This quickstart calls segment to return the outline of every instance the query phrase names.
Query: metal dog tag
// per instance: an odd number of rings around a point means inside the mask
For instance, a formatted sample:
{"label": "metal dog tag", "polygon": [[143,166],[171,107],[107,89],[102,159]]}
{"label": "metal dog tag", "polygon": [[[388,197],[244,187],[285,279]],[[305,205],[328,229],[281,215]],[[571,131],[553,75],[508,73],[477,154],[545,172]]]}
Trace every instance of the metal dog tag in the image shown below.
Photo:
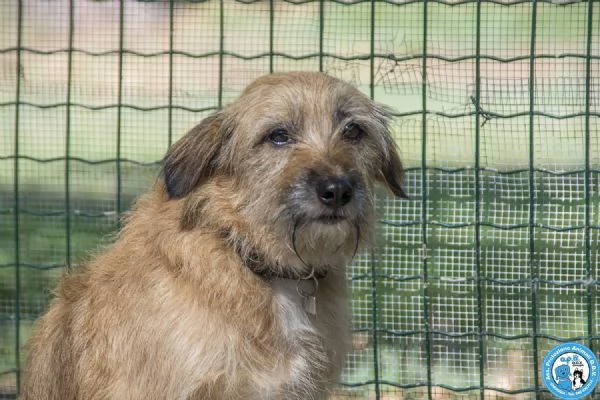
{"label": "metal dog tag", "polygon": [[303,297],[303,306],[306,312],[312,315],[312,316],[316,316],[316,297],[314,296],[305,296],[307,297]]}
{"label": "metal dog tag", "polygon": [[305,311],[306,312],[314,317],[317,313],[316,306],[316,295],[318,287],[318,282],[313,273],[312,272],[310,277],[305,279],[299,279],[297,282],[297,290],[298,294],[302,297],[302,304]]}

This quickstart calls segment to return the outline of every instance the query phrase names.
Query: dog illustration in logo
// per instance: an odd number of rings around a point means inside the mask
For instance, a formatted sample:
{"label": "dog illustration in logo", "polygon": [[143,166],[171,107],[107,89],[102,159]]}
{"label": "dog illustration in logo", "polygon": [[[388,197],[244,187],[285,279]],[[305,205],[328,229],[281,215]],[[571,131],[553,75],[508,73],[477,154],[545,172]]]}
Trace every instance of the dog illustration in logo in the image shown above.
{"label": "dog illustration in logo", "polygon": [[583,370],[575,369],[573,373],[573,382],[572,380],[573,389],[578,389],[585,385],[587,381],[583,379]]}
{"label": "dog illustration in logo", "polygon": [[570,367],[565,364],[557,366],[554,371],[556,378],[556,382],[557,386],[561,389],[568,390],[572,390],[572,384],[569,378],[571,374],[570,373]]}

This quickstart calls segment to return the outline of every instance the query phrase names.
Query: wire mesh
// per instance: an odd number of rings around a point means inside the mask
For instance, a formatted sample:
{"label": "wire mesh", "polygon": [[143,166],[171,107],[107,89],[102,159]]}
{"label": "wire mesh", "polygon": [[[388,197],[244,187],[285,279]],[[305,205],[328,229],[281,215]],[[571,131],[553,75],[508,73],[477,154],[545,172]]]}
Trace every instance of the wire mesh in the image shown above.
{"label": "wire mesh", "polygon": [[110,238],[133,199],[151,185],[165,150],[196,122],[231,101],[253,78],[275,71],[320,70],[354,83],[369,96],[394,108],[393,130],[407,169],[406,186],[412,200],[400,202],[384,195],[379,198],[379,239],[372,252],[358,257],[348,271],[352,290],[354,348],[334,398],[421,399],[550,399],[541,381],[539,366],[547,350],[558,342],[579,341],[597,352],[600,347],[598,292],[600,217],[600,3],[596,0],[549,0],[203,1],[78,1],[14,0],[0,2],[0,353],[0,398],[15,398],[26,352],[23,347],[35,320],[45,310],[52,289],[65,266],[74,267]]}

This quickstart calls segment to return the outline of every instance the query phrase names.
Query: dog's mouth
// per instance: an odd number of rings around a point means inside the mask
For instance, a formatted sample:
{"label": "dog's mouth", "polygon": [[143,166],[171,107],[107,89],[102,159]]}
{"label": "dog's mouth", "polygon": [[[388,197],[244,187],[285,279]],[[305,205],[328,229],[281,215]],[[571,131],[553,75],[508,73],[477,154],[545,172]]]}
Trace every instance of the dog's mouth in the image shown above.
{"label": "dog's mouth", "polygon": [[323,215],[316,218],[316,221],[327,225],[333,225],[341,222],[347,219],[346,218],[346,217],[339,215]]}

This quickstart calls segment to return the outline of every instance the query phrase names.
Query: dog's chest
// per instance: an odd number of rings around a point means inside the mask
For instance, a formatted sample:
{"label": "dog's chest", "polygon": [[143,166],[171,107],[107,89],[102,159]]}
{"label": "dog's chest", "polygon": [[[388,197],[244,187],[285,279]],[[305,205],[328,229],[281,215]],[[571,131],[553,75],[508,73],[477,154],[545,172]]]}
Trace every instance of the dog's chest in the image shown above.
{"label": "dog's chest", "polygon": [[333,332],[326,327],[331,325],[321,323],[318,311],[325,312],[332,304],[319,303],[319,292],[315,293],[317,314],[313,315],[307,308],[305,300],[298,290],[296,280],[276,280],[273,284],[275,295],[275,312],[279,322],[281,331],[290,353],[284,379],[295,385],[301,384],[313,385],[309,381],[314,378],[316,368],[321,370],[316,373],[321,374],[327,373],[333,360],[328,357],[328,347],[332,346]]}
{"label": "dog's chest", "polygon": [[[292,341],[303,332],[316,332],[316,328],[315,324],[316,320],[315,316],[310,316],[307,311],[305,301],[298,291],[297,282],[289,279],[276,279],[273,283],[273,287],[275,295],[275,312],[280,324],[283,333],[286,338]],[[318,293],[315,293],[315,305],[317,300]]]}

